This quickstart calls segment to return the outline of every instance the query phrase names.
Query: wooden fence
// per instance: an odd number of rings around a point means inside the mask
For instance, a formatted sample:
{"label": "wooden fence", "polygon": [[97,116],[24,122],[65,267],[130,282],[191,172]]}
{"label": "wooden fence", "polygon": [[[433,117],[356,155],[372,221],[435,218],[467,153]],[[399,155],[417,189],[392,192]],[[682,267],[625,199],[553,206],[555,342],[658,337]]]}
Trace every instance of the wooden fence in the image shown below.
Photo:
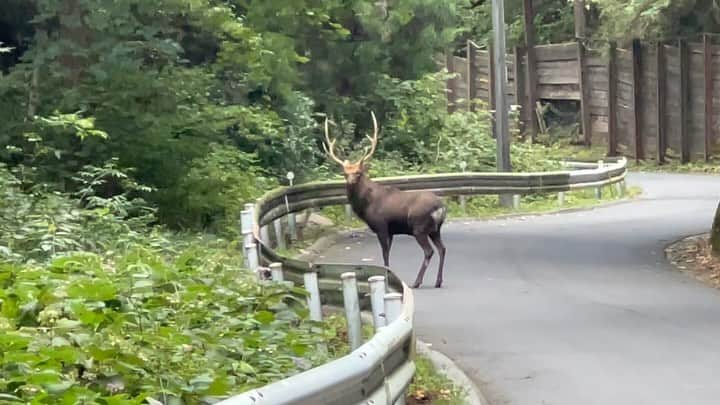
{"label": "wooden fence", "polygon": [[[522,105],[522,120],[527,124],[535,112],[530,100],[577,100],[581,106],[580,123],[587,144],[607,145],[609,155],[623,155],[639,159],[653,159],[663,163],[667,157],[678,158],[683,162],[710,158],[720,152],[718,139],[720,111],[720,67],[720,47],[713,44],[710,36],[705,35],[702,42],[680,40],[673,44],[634,41],[629,49],[618,48],[611,44],[603,49],[587,49],[580,43],[568,43],[533,47],[536,63],[534,70],[527,67],[527,51],[517,47],[507,58],[509,103]],[[465,58],[454,56],[446,58],[448,71],[460,74],[448,82],[449,109],[468,108],[467,99],[481,99],[493,107],[491,50],[481,49],[469,41]],[[536,86],[532,88],[527,84],[535,82]]]}

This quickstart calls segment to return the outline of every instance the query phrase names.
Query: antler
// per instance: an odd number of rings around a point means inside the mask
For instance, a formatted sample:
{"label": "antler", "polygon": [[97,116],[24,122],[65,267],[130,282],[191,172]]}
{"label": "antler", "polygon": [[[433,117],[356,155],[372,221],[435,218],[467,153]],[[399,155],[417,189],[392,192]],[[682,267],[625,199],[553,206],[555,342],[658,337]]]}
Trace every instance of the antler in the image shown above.
{"label": "antler", "polygon": [[370,152],[358,161],[358,164],[366,161],[370,159],[370,158],[375,152],[378,140],[378,128],[377,121],[375,115],[373,111],[371,111],[374,132],[372,137],[366,136],[371,142],[371,147]]}
{"label": "antler", "polygon": [[346,162],[344,162],[335,155],[334,150],[336,139],[331,140],[329,135],[328,120],[326,116],[325,125],[325,134],[326,142],[323,142],[323,147],[326,153],[333,160],[339,164],[344,166]]}

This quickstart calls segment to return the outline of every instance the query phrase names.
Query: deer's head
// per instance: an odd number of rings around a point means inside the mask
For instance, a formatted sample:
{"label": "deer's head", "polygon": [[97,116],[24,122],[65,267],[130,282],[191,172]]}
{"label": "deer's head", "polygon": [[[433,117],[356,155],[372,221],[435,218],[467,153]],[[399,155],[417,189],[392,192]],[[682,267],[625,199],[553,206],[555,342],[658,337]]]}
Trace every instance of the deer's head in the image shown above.
{"label": "deer's head", "polygon": [[327,117],[325,121],[325,137],[326,141],[323,145],[325,151],[330,158],[341,166],[343,170],[343,174],[348,184],[356,184],[367,172],[367,163],[372,155],[374,154],[378,140],[378,127],[374,112],[371,113],[373,124],[374,132],[372,137],[367,136],[371,143],[371,146],[369,152],[365,153],[361,159],[354,163],[347,160],[348,159],[342,160],[335,155],[334,147],[337,139],[330,139]]}

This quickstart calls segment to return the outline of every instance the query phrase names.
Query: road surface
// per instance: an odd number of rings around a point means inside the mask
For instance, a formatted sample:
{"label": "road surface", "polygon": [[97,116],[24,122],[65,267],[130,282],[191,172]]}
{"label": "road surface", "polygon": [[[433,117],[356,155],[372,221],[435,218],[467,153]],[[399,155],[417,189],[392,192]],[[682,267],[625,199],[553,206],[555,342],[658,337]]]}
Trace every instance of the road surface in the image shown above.
{"label": "road surface", "polygon": [[[448,251],[443,289],[433,289],[438,257],[433,258],[422,288],[416,291],[416,320],[418,337],[452,358],[478,384],[492,405],[682,404],[687,405],[720,404],[720,293],[673,269],[664,258],[663,247],[684,236],[708,231],[720,194],[720,177],[658,174],[631,174],[628,184],[641,186],[645,192],[639,200],[584,212],[480,222],[446,224],[443,235]],[[343,240],[327,252],[322,261],[357,261],[370,259],[381,264],[381,250],[372,234]],[[423,256],[413,238],[398,237],[391,253],[391,268],[409,284],[413,281]]]}

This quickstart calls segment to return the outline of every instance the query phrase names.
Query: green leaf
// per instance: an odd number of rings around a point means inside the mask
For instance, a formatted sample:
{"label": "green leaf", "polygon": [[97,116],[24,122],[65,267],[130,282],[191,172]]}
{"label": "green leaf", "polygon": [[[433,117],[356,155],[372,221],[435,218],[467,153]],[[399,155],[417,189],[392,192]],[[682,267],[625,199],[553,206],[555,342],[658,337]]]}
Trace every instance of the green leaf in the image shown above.
{"label": "green leaf", "polygon": [[254,318],[259,322],[262,324],[269,324],[275,320],[275,317],[273,313],[268,311],[259,311],[255,314]]}

